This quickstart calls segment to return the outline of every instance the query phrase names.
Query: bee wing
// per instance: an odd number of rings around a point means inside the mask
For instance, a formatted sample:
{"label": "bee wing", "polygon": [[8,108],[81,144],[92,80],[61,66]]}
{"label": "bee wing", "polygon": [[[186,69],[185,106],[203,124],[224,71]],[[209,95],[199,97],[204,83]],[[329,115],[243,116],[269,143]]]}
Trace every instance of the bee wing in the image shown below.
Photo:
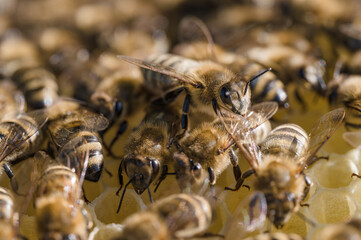
{"label": "bee wing", "polygon": [[[215,45],[211,34],[207,26],[202,20],[197,17],[193,16],[185,16],[181,21],[179,25],[178,32],[178,37],[181,43],[187,44],[198,43],[206,43],[205,47],[207,47],[207,51],[206,56],[202,57],[206,60],[212,60],[218,62],[215,49]],[[182,48],[182,44],[178,46]]]}
{"label": "bee wing", "polygon": [[266,199],[263,193],[259,192],[254,193],[249,195],[240,202],[234,212],[232,216],[226,224],[225,229],[224,236],[225,234],[225,239],[234,239],[235,235],[239,240],[243,236],[248,232],[252,232],[263,227],[266,219],[267,211],[267,204]]}
{"label": "bee wing", "polygon": [[[37,110],[29,113],[20,114],[16,119],[16,121],[21,122],[25,131],[17,131],[16,127],[11,128],[9,134],[3,138],[0,144],[0,163],[10,154],[30,138],[36,133],[44,126],[48,119],[47,112],[44,110]],[[1,123],[0,122],[0,126],[4,124],[14,123],[10,119]]]}
{"label": "bee wing", "polygon": [[246,118],[239,115],[236,117],[230,117],[224,116],[218,108],[217,113],[225,129],[233,141],[239,149],[250,165],[252,169],[256,172],[256,171],[261,160],[260,151],[258,145],[257,145],[251,130],[250,131],[250,126],[254,126],[254,124],[249,122]]}
{"label": "bee wing", "polygon": [[356,148],[361,145],[361,132],[345,132],[347,133],[343,133],[342,137],[348,144],[355,148]]}
{"label": "bee wing", "polygon": [[301,172],[305,168],[315,155],[320,148],[324,145],[337,129],[341,124],[344,118],[345,114],[345,110],[342,108],[338,108],[323,115],[313,126],[310,132],[309,137],[309,144],[305,155],[301,162]]}
{"label": "bee wing", "polygon": [[194,82],[193,78],[187,75],[178,73],[173,68],[159,64],[154,63],[150,63],[146,61],[126,56],[120,55],[117,56],[117,57],[127,62],[135,65],[139,67],[163,74],[174,78],[184,83],[189,84],[197,88],[197,84]]}
{"label": "bee wing", "polygon": [[57,132],[56,136],[51,136],[52,141],[58,146],[64,146],[75,132],[80,130],[79,128],[86,130],[97,132],[95,131],[101,131],[107,128],[109,123],[107,119],[102,115],[83,109],[77,111],[72,114],[74,119],[78,119],[77,124],[76,122],[70,127],[75,127],[74,129],[61,125],[55,126],[55,130],[52,132]]}
{"label": "bee wing", "polygon": [[51,158],[43,151],[38,151],[34,156],[23,161],[19,163],[20,167],[14,171],[14,176],[10,180],[11,186],[13,190],[17,195],[21,196],[25,196],[32,195],[32,192],[34,192],[34,186],[36,186],[36,183],[47,166],[54,162]]}

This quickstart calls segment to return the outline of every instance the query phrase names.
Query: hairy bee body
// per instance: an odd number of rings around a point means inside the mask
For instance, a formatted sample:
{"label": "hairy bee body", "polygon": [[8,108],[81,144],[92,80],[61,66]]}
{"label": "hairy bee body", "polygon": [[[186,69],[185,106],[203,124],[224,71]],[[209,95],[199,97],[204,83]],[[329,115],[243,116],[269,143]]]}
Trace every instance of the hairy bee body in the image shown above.
{"label": "hairy bee body", "polygon": [[11,81],[6,80],[2,80],[0,83],[0,120],[5,118],[9,116],[16,116],[21,113],[25,112],[26,108],[26,105],[24,96],[22,92],[18,90],[14,83]]}
{"label": "hairy bee body", "polygon": [[[252,92],[251,97],[252,102],[271,101],[277,101],[281,107],[288,107],[287,99],[288,97],[283,82],[272,72],[270,71],[265,73],[260,77],[254,80],[250,83],[251,91]],[[214,52],[217,61],[235,73],[240,73],[245,75],[249,79],[266,70],[266,67],[243,56],[226,51],[217,45],[214,45]],[[181,44],[175,47],[174,52],[182,56],[199,61],[210,60],[210,48],[209,43],[203,42],[196,42],[191,44]]]}
{"label": "hairy bee body", "polygon": [[247,51],[246,56],[252,60],[260,63],[266,66],[272,67],[280,77],[284,83],[288,83],[292,80],[298,82],[304,82],[306,87],[314,90],[319,94],[324,95],[326,90],[326,85],[324,80],[325,68],[323,60],[317,59],[311,56],[309,56],[293,48],[285,46],[279,46],[260,47],[254,47]]}
{"label": "hairy bee body", "polygon": [[121,164],[119,168],[119,172],[120,182],[123,182],[121,172],[123,168],[130,179],[135,190],[140,195],[145,189],[149,188],[150,183],[154,181],[159,175],[164,165],[170,162],[171,158],[171,152],[168,148],[169,143],[176,134],[179,127],[179,119],[177,114],[170,110],[156,110],[146,115],[142,122],[139,125],[131,134],[124,147],[124,156]]}
{"label": "hairy bee body", "polygon": [[30,68],[20,69],[14,73],[12,79],[18,84],[19,88],[23,91],[28,104],[33,108],[36,109],[52,106],[51,105],[55,102],[59,95],[58,90],[58,85],[55,76],[49,71],[42,67],[38,67],[34,68]]}
{"label": "hairy bee body", "polygon": [[84,239],[88,239],[88,220],[81,205],[78,202],[78,196],[81,191],[78,176],[68,167],[61,165],[52,165],[45,169],[43,173],[40,177],[36,192],[36,199],[35,203],[36,211],[36,220],[39,239]]}
{"label": "hairy bee body", "polygon": [[212,217],[212,210],[207,200],[201,196],[182,194],[175,194],[162,199],[149,206],[146,211],[132,215],[124,221],[124,229],[121,235],[115,239],[139,240],[142,239],[148,240],[153,239],[160,239],[189,238],[204,233],[211,223]]}
{"label": "hairy bee body", "polygon": [[[97,182],[101,175],[104,165],[103,149],[100,138],[97,132],[97,119],[91,119],[93,120],[88,122],[83,119],[89,116],[96,118],[98,117],[101,122],[104,118],[85,109],[79,108],[66,113],[60,114],[58,117],[51,119],[47,127],[50,137],[49,146],[54,154],[55,155],[72,139],[79,137],[83,137],[85,141],[75,148],[89,148],[89,154],[88,164],[85,179],[90,181]],[[69,151],[74,151],[74,149],[70,149]]]}
{"label": "hairy bee body", "polygon": [[2,187],[0,187],[0,220],[1,228],[0,239],[15,239],[16,235],[16,233],[14,227],[14,200],[12,194],[6,189]]}
{"label": "hairy bee body", "polygon": [[[27,114],[23,114],[15,118],[10,118],[0,123],[0,137],[5,145],[2,146],[2,149],[6,147],[12,149],[14,146],[14,150],[9,151],[9,153],[5,155],[5,159],[0,159],[10,163],[15,163],[20,160],[33,153],[38,149],[43,139],[43,134],[39,130],[42,126],[45,123],[46,119],[40,119],[42,120],[35,119],[37,111],[34,111],[32,115]],[[39,118],[43,118],[42,114],[45,114],[42,112],[38,112]],[[8,151],[3,149],[0,151]]]}
{"label": "hairy bee body", "polygon": [[348,130],[357,130],[361,128],[361,91],[360,87],[361,81],[361,77],[358,75],[340,75],[339,77],[330,82],[329,87],[330,90],[329,95],[329,101],[331,105],[345,107],[346,112],[345,121],[345,125]]}

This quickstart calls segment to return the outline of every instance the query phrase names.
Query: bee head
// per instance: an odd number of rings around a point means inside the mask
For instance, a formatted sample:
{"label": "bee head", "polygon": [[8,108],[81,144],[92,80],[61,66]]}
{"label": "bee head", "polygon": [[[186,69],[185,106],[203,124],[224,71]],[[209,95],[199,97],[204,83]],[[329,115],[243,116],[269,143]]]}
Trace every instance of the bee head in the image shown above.
{"label": "bee head", "polygon": [[198,163],[194,163],[193,160],[188,157],[185,153],[179,151],[174,153],[173,157],[174,161],[174,167],[176,174],[176,178],[181,190],[185,189],[190,186],[201,177],[201,165]]}
{"label": "bee head", "polygon": [[266,198],[268,211],[267,213],[268,217],[273,224],[278,229],[282,228],[285,223],[290,219],[292,213],[295,208],[297,203],[296,198],[294,194],[290,192],[285,192],[282,194],[277,195],[271,194],[265,194]]}
{"label": "bee head", "polygon": [[160,164],[158,160],[154,158],[139,156],[141,155],[133,155],[124,159],[125,169],[126,173],[130,179],[133,179],[132,184],[137,194],[142,194],[149,186],[151,182],[155,179],[159,172]]}
{"label": "bee head", "polygon": [[246,85],[247,84],[243,81],[236,81],[225,84],[220,89],[220,90],[219,94],[221,102],[218,104],[222,107],[230,111],[234,112],[238,114],[245,115],[250,105],[250,100],[251,94],[249,90],[245,91]]}

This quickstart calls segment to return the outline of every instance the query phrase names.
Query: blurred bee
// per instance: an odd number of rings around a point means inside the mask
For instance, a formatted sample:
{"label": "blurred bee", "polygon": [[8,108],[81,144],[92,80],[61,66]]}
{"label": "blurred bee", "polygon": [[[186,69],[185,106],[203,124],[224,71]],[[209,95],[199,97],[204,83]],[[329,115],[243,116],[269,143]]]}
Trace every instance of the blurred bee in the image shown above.
{"label": "blurred bee", "polygon": [[[305,86],[312,89],[320,95],[324,96],[326,92],[326,85],[324,80],[325,70],[325,62],[322,60],[305,54],[293,48],[285,46],[270,46],[266,47],[255,47],[248,50],[245,55],[250,59],[272,68],[285,84],[291,81],[304,82]],[[302,102],[302,98],[298,97],[301,102]]]}
{"label": "blurred bee", "polygon": [[[236,113],[242,115],[246,114],[250,105],[250,100],[251,94],[248,90],[249,82],[244,79],[241,75],[236,75],[221,65],[208,61],[197,61],[176,55],[168,54],[150,56],[146,61],[124,56],[119,56],[119,58],[143,68],[143,73],[145,81],[145,88],[151,92],[154,96],[163,96],[159,99],[154,101],[154,103],[167,104],[174,101],[181,92],[186,91],[186,96],[183,105],[183,111],[181,119],[181,125],[184,130],[188,128],[188,115],[190,104],[196,109],[208,113],[213,112],[212,109],[219,107],[224,110]],[[255,78],[264,73],[264,72],[254,77]]]}
{"label": "blurred bee", "polygon": [[152,182],[158,178],[160,179],[164,178],[167,173],[167,168],[166,164],[171,161],[171,152],[169,148],[171,143],[178,132],[179,122],[178,114],[169,109],[164,109],[162,110],[155,110],[147,114],[145,117],[135,130],[131,134],[124,147],[124,155],[120,164],[118,173],[119,177],[120,187],[117,193],[119,193],[123,186],[123,180],[122,171],[124,170],[130,180],[126,184],[123,191],[117,211],[117,214],[119,212],[124,195],[127,188],[130,183],[133,185],[134,189],[137,194],[142,194],[147,188],[151,202],[152,200],[149,187]]}
{"label": "blurred bee", "polygon": [[126,70],[120,70],[104,78],[98,85],[91,97],[91,101],[97,111],[105,116],[109,121],[109,125],[120,125],[115,136],[107,147],[110,153],[113,145],[117,140],[120,135],[124,132],[127,126],[127,121],[124,119],[135,111],[134,110],[141,104],[145,102],[146,93],[143,87],[143,78],[138,68],[134,67]]}
{"label": "blurred bee", "polygon": [[[241,172],[238,165],[238,159],[232,148],[234,141],[229,136],[221,122],[206,122],[198,127],[191,130],[188,135],[184,136],[178,143],[178,151],[174,153],[173,157],[177,180],[181,190],[183,190],[195,183],[204,182],[207,171],[209,181],[211,188],[215,185],[217,178],[228,166],[231,162],[233,166],[234,175],[237,181],[241,176]],[[262,137],[270,131],[270,125],[266,123],[266,129],[262,128],[262,124],[266,122],[277,111],[278,107],[277,103],[273,102],[268,102],[256,105],[251,108],[249,113],[244,120],[240,120],[239,124],[246,124],[253,125],[253,131],[254,137],[259,141],[263,141]]]}
{"label": "blurred bee", "polygon": [[203,197],[195,195],[183,194],[175,194],[161,199],[150,205],[147,210],[130,216],[123,222],[124,228],[120,236],[119,236],[114,239],[123,240],[136,240],[175,239],[191,238],[197,235],[204,233],[208,228],[211,223],[212,217],[212,209],[208,201]]}
{"label": "blurred bee", "polygon": [[245,238],[246,233],[250,233],[263,228],[266,219],[267,209],[267,203],[266,198],[264,194],[260,192],[256,192],[248,195],[239,203],[234,211],[232,216],[229,220],[225,225],[224,232],[225,236],[225,240],[235,239],[236,240],[297,240],[301,240],[302,238],[296,234],[288,234],[280,232],[258,234],[258,235],[251,237]]}
{"label": "blurred bee", "polygon": [[307,194],[311,183],[308,177],[304,174],[304,170],[313,159],[316,153],[321,147],[332,135],[342,122],[345,112],[343,109],[336,109],[322,116],[313,126],[309,135],[300,127],[294,124],[287,124],[281,125],[271,131],[267,138],[261,143],[259,148],[255,142],[250,140],[250,135],[246,133],[241,128],[227,127],[227,130],[232,137],[250,165],[251,169],[243,174],[238,180],[235,188],[225,188],[234,191],[238,190],[242,185],[245,179],[255,173],[255,179],[252,186],[257,191],[264,192],[267,202],[267,215],[270,220],[277,228],[281,228],[288,220],[293,212],[297,212],[303,199]]}
{"label": "blurred bee", "polygon": [[0,83],[0,120],[4,119],[10,116],[17,116],[17,115],[26,111],[26,105],[24,96],[21,91],[19,91],[13,82],[8,80],[1,80]]}
{"label": "blurred bee", "polygon": [[25,160],[14,176],[11,180],[11,186],[15,193],[21,196],[34,196],[36,222],[37,226],[38,239],[88,239],[89,230],[92,224],[87,212],[83,206],[84,201],[80,199],[82,194],[82,186],[88,163],[89,155],[89,150],[85,144],[86,140],[84,137],[77,137],[68,142],[61,150],[56,159],[52,158],[43,151],[37,152],[33,158]]}
{"label": "blurred bee", "polygon": [[288,233],[290,234],[279,232],[275,232],[273,233],[265,233],[257,235],[253,237],[246,238],[243,240],[302,240],[303,238],[297,234],[293,233]]}
{"label": "blurred bee", "polygon": [[43,110],[36,110],[36,111],[21,114],[16,117],[11,117],[3,120],[0,124],[0,136],[1,140],[0,145],[0,163],[8,176],[12,178],[13,174],[8,164],[14,164],[22,160],[39,149],[42,139],[42,134],[40,130],[48,120],[47,113]]}
{"label": "blurred bee", "polygon": [[85,147],[89,149],[89,159],[85,179],[90,181],[97,182],[101,175],[104,165],[104,159],[101,140],[97,132],[105,129],[108,125],[108,121],[103,116],[81,107],[79,102],[63,100],[60,100],[48,109],[49,115],[49,122],[47,129],[50,137],[49,148],[55,157],[63,147],[71,140],[82,136],[85,140],[82,145],[76,147],[81,149]]}
{"label": "blurred bee", "polygon": [[361,230],[360,232],[361,226],[361,219],[359,218],[354,218],[349,221],[345,223],[336,224],[332,224],[325,227],[320,231],[320,237],[325,240],[329,240],[350,239],[361,239]]}
{"label": "blurred bee", "polygon": [[14,216],[15,212],[14,199],[12,195],[9,190],[5,189],[7,188],[0,187],[0,222],[2,230],[0,234],[0,239],[16,239],[17,234],[14,225],[15,221]]}
{"label": "blurred bee", "polygon": [[360,87],[361,81],[361,75],[352,75],[340,74],[335,76],[333,80],[328,84],[329,91],[328,96],[329,101],[332,106],[339,106],[344,107],[346,111],[345,122],[345,126],[347,130],[359,130],[361,127],[361,91]]}
{"label": "blurred bee", "polygon": [[[241,55],[228,52],[219,45],[214,44],[211,34],[205,24],[199,19],[195,17],[186,17],[181,22],[179,29],[180,35],[182,35],[182,43],[176,46],[173,50],[173,52],[182,56],[199,61],[209,60],[210,59],[223,65],[235,73],[241,73],[250,79],[267,69],[266,67],[256,62],[252,61]],[[270,71],[268,71],[258,78],[252,80],[250,84],[252,96],[251,97],[252,102],[273,101],[278,102],[280,107],[288,107],[288,97],[283,83],[275,74]]]}
{"label": "blurred bee", "polygon": [[[9,39],[5,39],[1,44],[0,48],[7,48],[9,56],[3,57],[9,61],[5,61],[1,64],[3,69],[3,74],[15,81],[19,88],[24,94],[27,102],[32,108],[37,109],[47,107],[53,104],[53,103],[58,97],[58,87],[56,79],[54,75],[42,66],[39,60],[39,55],[35,46],[30,42],[25,39],[13,39],[13,37],[9,37]],[[18,41],[19,45],[7,42],[12,40]]]}

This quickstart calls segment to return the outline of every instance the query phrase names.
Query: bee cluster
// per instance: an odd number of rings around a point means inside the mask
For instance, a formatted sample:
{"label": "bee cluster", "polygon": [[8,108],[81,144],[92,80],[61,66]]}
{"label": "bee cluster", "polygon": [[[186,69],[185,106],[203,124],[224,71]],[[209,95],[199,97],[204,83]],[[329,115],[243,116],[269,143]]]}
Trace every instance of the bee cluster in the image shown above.
{"label": "bee cluster", "polygon": [[361,26],[358,14],[361,4],[358,0],[284,0],[262,1],[115,0],[100,1],[94,0],[1,0],[0,5],[0,216],[0,239],[192,239],[208,237],[214,239],[361,239],[361,151],[361,71]]}

